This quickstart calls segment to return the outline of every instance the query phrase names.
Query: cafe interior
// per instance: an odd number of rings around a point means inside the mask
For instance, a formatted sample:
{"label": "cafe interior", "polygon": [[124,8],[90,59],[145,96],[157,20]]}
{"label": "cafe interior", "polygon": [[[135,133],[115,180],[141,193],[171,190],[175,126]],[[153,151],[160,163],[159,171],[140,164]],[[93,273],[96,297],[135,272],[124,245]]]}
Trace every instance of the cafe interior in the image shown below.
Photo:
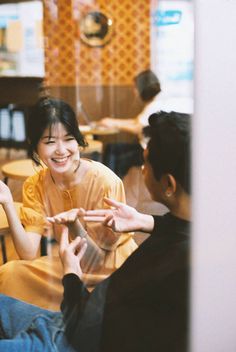
{"label": "cafe interior", "polygon": [[[1,0],[0,5],[0,175],[11,191],[18,215],[22,205],[22,188],[25,180],[39,171],[40,167],[33,163],[28,152],[28,138],[27,121],[33,105],[42,97],[54,97],[62,100],[69,104],[75,112],[79,127],[87,142],[87,146],[81,150],[81,156],[104,164],[113,170],[123,181],[127,203],[143,213],[161,215],[168,211],[150,198],[143,182],[141,167],[132,166],[126,174],[120,174],[117,167],[119,157],[112,162],[106,162],[107,152],[111,146],[121,144],[140,145],[140,136],[114,125],[106,126],[99,122],[106,117],[119,120],[136,118],[145,107],[145,103],[135,89],[134,79],[140,72],[151,70],[158,78],[167,108],[174,111],[176,106],[181,108],[180,112],[195,114],[194,89],[194,31],[195,11],[201,9],[191,0],[109,0]],[[8,222],[4,211],[1,205],[0,212],[0,265],[19,259],[12,240]],[[40,255],[55,256],[58,252],[58,246],[55,240],[42,238],[40,246]],[[200,342],[204,334],[195,338],[192,351],[233,351],[233,349],[202,349]],[[138,247],[150,235],[138,232],[133,236]],[[126,152],[120,152],[126,158]],[[199,327],[198,320],[194,327]],[[213,346],[210,340],[208,346]]]}
{"label": "cafe interior", "polygon": [[[64,100],[74,109],[81,130],[86,136],[89,146],[83,151],[84,155],[100,161],[104,161],[104,152],[109,144],[120,143],[136,144],[139,136],[111,127],[103,127],[95,124],[104,117],[122,118],[129,119],[138,115],[145,104],[134,90],[134,77],[141,72],[151,68],[156,74],[161,82],[161,90],[165,92],[168,99],[180,100],[182,105],[193,105],[193,5],[191,1],[139,1],[135,2],[123,1],[119,4],[115,1],[86,1],[17,1],[1,1],[0,8],[1,32],[0,61],[0,131],[0,144],[3,177],[8,180],[17,201],[21,202],[21,191],[18,184],[35,171],[27,157],[27,127],[26,120],[31,107],[41,96],[48,95]],[[142,176],[133,172],[130,178],[124,180],[126,190],[134,189],[126,196],[129,204],[138,207],[145,212],[154,210],[149,200],[144,204],[142,198],[138,203],[137,194],[144,186],[140,180]],[[10,248],[4,256],[5,260],[15,256],[14,248]],[[182,41],[181,48],[175,45],[177,40]],[[16,160],[16,164],[7,164]]]}

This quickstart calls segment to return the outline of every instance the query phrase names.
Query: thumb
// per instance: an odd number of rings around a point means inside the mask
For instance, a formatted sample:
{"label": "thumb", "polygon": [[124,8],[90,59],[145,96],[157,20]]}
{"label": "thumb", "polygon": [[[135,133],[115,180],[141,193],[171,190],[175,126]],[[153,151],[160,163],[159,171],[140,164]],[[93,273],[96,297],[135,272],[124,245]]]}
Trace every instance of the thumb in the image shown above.
{"label": "thumb", "polygon": [[122,204],[121,202],[115,201],[116,200],[110,198],[104,197],[104,201],[107,205],[117,208],[119,208]]}

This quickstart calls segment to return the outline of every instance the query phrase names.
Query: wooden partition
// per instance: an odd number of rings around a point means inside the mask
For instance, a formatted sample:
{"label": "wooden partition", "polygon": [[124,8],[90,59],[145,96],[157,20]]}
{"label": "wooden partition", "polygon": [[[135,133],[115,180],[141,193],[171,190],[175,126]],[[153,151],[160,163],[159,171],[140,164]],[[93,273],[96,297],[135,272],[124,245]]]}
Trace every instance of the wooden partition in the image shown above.
{"label": "wooden partition", "polygon": [[39,94],[39,90],[43,82],[43,78],[35,77],[0,77],[0,104],[11,104],[9,103],[26,105],[31,106],[38,98]]}

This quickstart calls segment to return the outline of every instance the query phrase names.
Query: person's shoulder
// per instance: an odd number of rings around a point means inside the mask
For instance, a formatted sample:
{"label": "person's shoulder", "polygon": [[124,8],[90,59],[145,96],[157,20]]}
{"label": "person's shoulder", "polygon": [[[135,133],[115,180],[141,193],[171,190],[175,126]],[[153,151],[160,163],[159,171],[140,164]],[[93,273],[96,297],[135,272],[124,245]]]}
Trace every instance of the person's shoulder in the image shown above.
{"label": "person's shoulder", "polygon": [[100,162],[92,160],[91,159],[90,173],[94,176],[98,178],[110,181],[114,181],[121,182],[121,179],[110,169],[106,166]]}
{"label": "person's shoulder", "polygon": [[180,113],[193,114],[194,110],[194,103],[192,98],[190,97],[175,97],[163,95],[157,102],[159,105],[159,109],[165,111],[169,112],[171,111],[175,111]]}
{"label": "person's shoulder", "polygon": [[145,107],[143,111],[144,114],[152,115],[150,114],[157,112],[161,110],[161,106],[163,105],[163,101],[165,101],[165,95],[161,92],[155,96]]}
{"label": "person's shoulder", "polygon": [[169,235],[174,236],[172,235],[189,238],[190,234],[191,226],[191,222],[180,218],[175,216],[169,212],[164,215],[159,217],[154,218],[156,227],[156,229],[159,233],[159,235],[163,234],[165,236]]}

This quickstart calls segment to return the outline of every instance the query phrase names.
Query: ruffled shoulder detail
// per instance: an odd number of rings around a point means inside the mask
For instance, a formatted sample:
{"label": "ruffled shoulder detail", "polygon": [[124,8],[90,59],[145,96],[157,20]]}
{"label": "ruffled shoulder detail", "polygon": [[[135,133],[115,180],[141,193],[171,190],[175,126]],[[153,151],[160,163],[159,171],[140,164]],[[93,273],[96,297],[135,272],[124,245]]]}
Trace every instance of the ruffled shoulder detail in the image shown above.
{"label": "ruffled shoulder detail", "polygon": [[21,221],[27,232],[28,231],[32,231],[32,227],[33,228],[38,230],[36,232],[41,234],[44,232],[44,228],[46,224],[45,217],[46,217],[43,198],[43,181],[45,173],[45,170],[43,170],[38,173],[28,178],[25,182],[23,186],[23,205],[21,209],[20,214]]}
{"label": "ruffled shoulder detail", "polygon": [[48,227],[45,217],[42,213],[38,213],[38,212],[31,208],[22,206],[20,210],[20,216],[21,222],[27,232],[35,232],[41,235],[45,233],[46,228]]}

